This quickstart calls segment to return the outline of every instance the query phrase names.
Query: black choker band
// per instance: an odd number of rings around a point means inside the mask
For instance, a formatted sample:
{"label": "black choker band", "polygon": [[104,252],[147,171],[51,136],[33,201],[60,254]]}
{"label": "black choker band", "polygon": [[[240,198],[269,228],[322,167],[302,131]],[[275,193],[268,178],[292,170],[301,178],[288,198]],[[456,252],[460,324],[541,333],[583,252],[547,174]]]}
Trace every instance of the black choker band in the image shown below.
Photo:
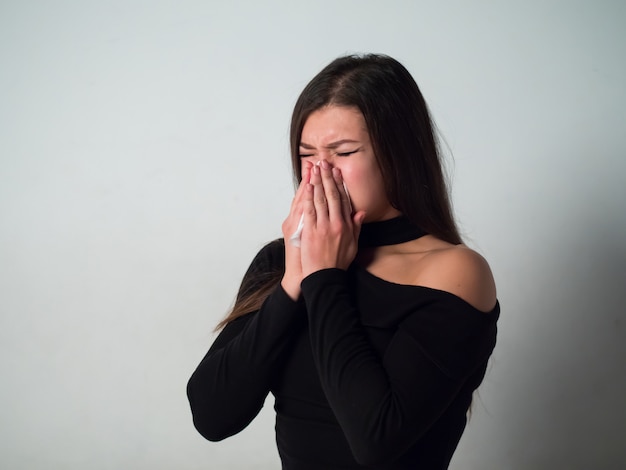
{"label": "black choker band", "polygon": [[361,230],[359,238],[359,246],[360,248],[399,244],[419,238],[427,234],[424,231],[414,225],[405,216],[400,216],[395,218],[383,221],[373,222],[363,224]]}

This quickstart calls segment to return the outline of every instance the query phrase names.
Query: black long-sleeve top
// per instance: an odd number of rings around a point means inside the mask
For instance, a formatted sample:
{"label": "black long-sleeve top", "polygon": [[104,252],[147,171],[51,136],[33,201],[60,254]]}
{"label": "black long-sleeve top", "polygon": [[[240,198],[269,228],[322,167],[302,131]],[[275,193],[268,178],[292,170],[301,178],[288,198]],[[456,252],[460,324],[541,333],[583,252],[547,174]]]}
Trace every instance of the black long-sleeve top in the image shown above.
{"label": "black long-sleeve top", "polygon": [[[302,281],[302,300],[295,302],[278,285],[259,310],[234,320],[224,328],[190,379],[187,390],[195,426],[204,437],[213,441],[221,440],[244,429],[261,409],[269,391],[275,396],[277,445],[284,469],[310,470],[347,469],[446,469],[466,424],[466,414],[473,392],[483,379],[488,359],[495,344],[499,304],[489,313],[481,312],[453,294],[429,288],[386,282],[354,264],[348,270],[326,269],[312,274]],[[284,243],[279,240],[268,244],[256,257],[243,280],[239,294],[256,287],[250,281],[260,274],[284,269]]]}

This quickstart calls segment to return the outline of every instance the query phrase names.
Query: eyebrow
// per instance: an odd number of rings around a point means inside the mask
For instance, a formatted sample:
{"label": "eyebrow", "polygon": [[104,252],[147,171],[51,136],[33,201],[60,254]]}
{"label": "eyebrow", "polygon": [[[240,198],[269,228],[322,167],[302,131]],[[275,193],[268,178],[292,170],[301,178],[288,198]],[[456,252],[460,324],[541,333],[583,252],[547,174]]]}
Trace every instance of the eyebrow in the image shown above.
{"label": "eyebrow", "polygon": [[[352,144],[359,144],[362,142],[358,141],[349,139],[343,139],[331,143],[325,146],[325,148],[330,149],[334,149],[342,145],[347,143]],[[315,149],[315,147],[311,145],[304,142],[300,142],[299,146],[305,149],[311,150]]]}

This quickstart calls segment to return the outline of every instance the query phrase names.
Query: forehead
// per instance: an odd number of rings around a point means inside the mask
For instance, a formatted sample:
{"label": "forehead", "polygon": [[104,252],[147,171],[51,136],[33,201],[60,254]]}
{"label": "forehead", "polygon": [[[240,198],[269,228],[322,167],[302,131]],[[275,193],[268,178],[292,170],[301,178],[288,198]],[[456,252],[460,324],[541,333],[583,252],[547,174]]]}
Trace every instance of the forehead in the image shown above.
{"label": "forehead", "polygon": [[316,143],[308,140],[321,141],[327,141],[335,139],[364,139],[368,138],[368,130],[363,115],[357,107],[328,106],[312,112],[305,122],[302,132],[301,141],[308,143]]}

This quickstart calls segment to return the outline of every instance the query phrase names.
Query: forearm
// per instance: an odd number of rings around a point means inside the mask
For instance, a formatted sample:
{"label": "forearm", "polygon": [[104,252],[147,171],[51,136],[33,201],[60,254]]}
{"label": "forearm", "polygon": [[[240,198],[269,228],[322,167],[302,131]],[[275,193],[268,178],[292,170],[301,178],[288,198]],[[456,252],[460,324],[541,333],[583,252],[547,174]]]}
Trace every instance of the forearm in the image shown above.
{"label": "forearm", "polygon": [[423,354],[416,343],[401,331],[397,332],[383,358],[372,346],[359,320],[359,316],[347,286],[345,272],[340,270],[324,270],[309,276],[302,284],[303,295],[307,306],[312,350],[324,391],[357,460],[362,464],[373,465],[388,463],[397,459],[428,429],[453,398],[462,382],[447,378]]}
{"label": "forearm", "polygon": [[254,418],[261,408],[270,388],[272,376],[279,367],[290,349],[294,332],[304,324],[305,317],[303,304],[292,301],[282,288],[277,287],[258,312],[247,315],[234,321],[227,325],[197,368],[189,381],[187,391],[196,428],[205,437],[210,440],[221,440],[240,431]]}

